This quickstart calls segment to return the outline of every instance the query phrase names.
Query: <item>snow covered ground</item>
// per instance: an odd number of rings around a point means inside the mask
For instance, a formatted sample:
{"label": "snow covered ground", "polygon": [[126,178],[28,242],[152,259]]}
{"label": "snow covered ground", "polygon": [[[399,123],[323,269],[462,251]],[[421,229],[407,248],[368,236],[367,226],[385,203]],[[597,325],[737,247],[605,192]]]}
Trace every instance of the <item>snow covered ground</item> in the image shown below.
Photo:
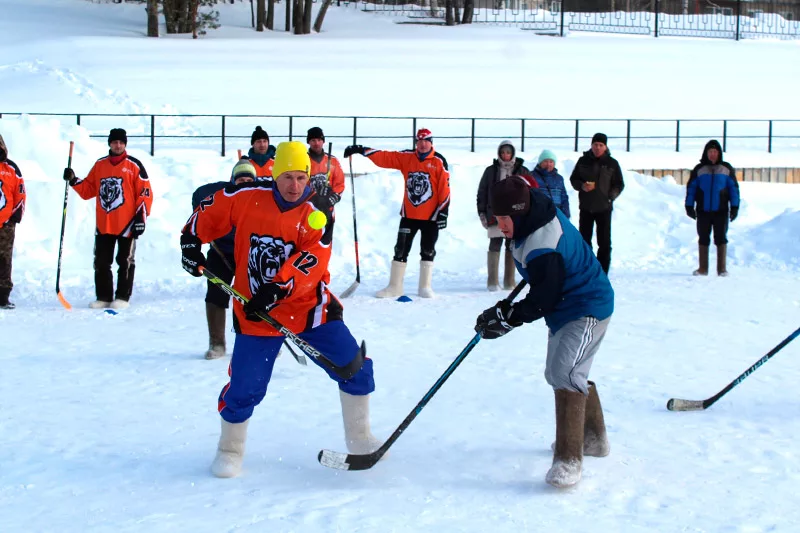
{"label": "snow covered ground", "polygon": [[[390,458],[366,472],[337,472],[316,463],[320,448],[344,449],[336,388],[320,371],[280,358],[268,394],[253,418],[242,478],[217,481],[208,472],[219,432],[215,398],[227,379],[227,360],[205,361],[206,333],[202,299],[206,285],[181,271],[178,238],[195,186],[227,176],[234,161],[205,150],[168,150],[154,158],[134,149],[151,176],[156,199],[137,253],[137,276],[131,308],[115,316],[85,308],[92,299],[93,205],[70,195],[61,286],[75,309],[65,312],[55,298],[54,289],[68,140],[77,141],[73,166],[81,176],[107,148],[78,127],[38,117],[2,117],[0,131],[26,178],[30,202],[15,245],[13,312],[0,312],[0,444],[0,532],[57,531],[349,531],[666,531],[731,532],[796,531],[800,518],[794,495],[800,478],[796,384],[800,379],[800,344],[792,344],[707,412],[671,413],[664,408],[670,396],[701,400],[715,393],[798,327],[800,312],[800,185],[742,183],[742,208],[729,233],[729,278],[691,278],[697,257],[694,225],[682,211],[683,187],[627,171],[626,188],[615,207],[611,280],[616,292],[616,312],[592,372],[606,412],[612,452],[606,459],[586,458],[582,483],[561,493],[544,484],[554,432],[553,397],[543,377],[546,328],[538,322],[498,340],[481,342],[394,446]],[[240,21],[194,43],[180,37],[145,41],[142,6],[93,5],[79,0],[0,1],[9,23],[0,40],[0,100],[9,111],[125,111],[238,112],[251,108],[311,114],[428,113],[444,117],[469,99],[469,112],[483,116],[519,114],[652,116],[788,116],[798,75],[797,43],[628,38],[572,34],[568,39],[538,38],[507,28],[411,28],[392,25],[387,18],[332,8],[325,33],[306,38],[249,32],[243,4],[223,9],[223,22]],[[450,225],[439,240],[432,301],[416,298],[416,245],[405,283],[411,304],[373,298],[387,280],[402,191],[401,178],[355,157],[356,189],[362,285],[346,303],[345,318],[357,338],[366,340],[377,371],[372,420],[376,435],[387,437],[470,340],[476,315],[498,299],[484,290],[486,240],[473,208],[476,184],[494,152],[446,151],[451,166],[453,197]],[[339,207],[331,272],[335,292],[348,287],[355,277],[350,180]],[[714,71],[745,64],[749,75],[736,77],[742,93],[719,91],[710,102],[683,90],[711,65]],[[668,148],[620,155],[624,168],[693,165],[700,152],[673,153]],[[727,153],[733,166],[798,165],[798,154]],[[512,65],[519,56],[521,89],[508,91],[496,76],[474,76],[477,69]],[[454,99],[426,89],[436,73],[471,90]],[[576,89],[585,67],[609,90],[589,99]],[[543,87],[535,61],[550,57],[554,86]],[[757,85],[775,92],[749,105],[740,99]],[[568,177],[578,154],[566,152],[557,166]],[[261,100],[244,97],[272,83],[281,89]],[[228,82],[232,74],[252,77],[252,85]],[[416,34],[420,42],[410,48],[404,37]],[[58,13],[45,16],[43,6],[56,6]],[[408,92],[409,82],[426,92]],[[533,159],[542,146],[522,155]]]}

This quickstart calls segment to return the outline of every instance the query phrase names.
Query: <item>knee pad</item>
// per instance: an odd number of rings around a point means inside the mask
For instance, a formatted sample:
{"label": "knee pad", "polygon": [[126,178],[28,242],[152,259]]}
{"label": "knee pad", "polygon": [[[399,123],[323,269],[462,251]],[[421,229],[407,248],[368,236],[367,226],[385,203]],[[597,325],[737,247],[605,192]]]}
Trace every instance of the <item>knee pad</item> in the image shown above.
{"label": "knee pad", "polygon": [[426,250],[422,249],[420,252],[421,258],[421,260],[426,261],[433,261],[434,258],[436,254],[435,250]]}

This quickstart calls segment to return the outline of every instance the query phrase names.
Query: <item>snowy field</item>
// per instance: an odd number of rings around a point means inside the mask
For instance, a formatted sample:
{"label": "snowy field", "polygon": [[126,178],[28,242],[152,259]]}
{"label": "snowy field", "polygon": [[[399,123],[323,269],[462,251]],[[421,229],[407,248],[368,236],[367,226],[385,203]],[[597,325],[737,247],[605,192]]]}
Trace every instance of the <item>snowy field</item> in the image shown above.
{"label": "snowy field", "polygon": [[[579,531],[739,532],[796,531],[800,522],[795,495],[800,478],[798,400],[793,391],[800,378],[800,343],[793,343],[706,412],[672,413],[664,408],[669,397],[700,399],[712,396],[800,325],[800,185],[742,183],[740,216],[729,229],[729,278],[693,278],[697,260],[695,226],[683,211],[684,189],[673,182],[625,172],[626,188],[615,207],[611,280],[616,292],[616,311],[592,371],[606,414],[612,455],[585,459],[582,483],[566,492],[545,485],[555,427],[552,393],[543,376],[547,329],[540,322],[495,341],[482,341],[392,448],[390,457],[368,472],[338,472],[318,465],[319,449],[345,450],[337,389],[320,371],[280,357],[266,399],[253,415],[242,477],[218,481],[208,471],[219,433],[216,396],[227,380],[227,360],[205,361],[204,283],[181,270],[178,231],[189,214],[191,192],[200,184],[228,177],[233,160],[205,150],[170,150],[152,157],[135,149],[151,177],[155,198],[146,233],[138,243],[136,280],[131,308],[115,316],[91,310],[94,206],[70,194],[61,283],[73,311],[60,308],[54,290],[68,141],[76,141],[73,166],[80,177],[107,148],[82,128],[39,117],[2,117],[0,131],[26,178],[30,202],[15,244],[13,311],[0,311],[0,406],[0,532],[166,531],[305,532],[504,532]],[[223,29],[195,42],[183,37],[145,40],[143,7],[100,5],[77,0],[0,1],[6,28],[0,34],[0,104],[5,110],[51,112],[294,112],[308,114],[536,115],[775,117],[797,118],[798,43],[635,38],[579,35],[554,40],[507,28],[408,28],[380,16],[332,8],[323,34],[300,37],[249,32],[249,5],[222,9]],[[403,188],[400,176],[355,156],[356,192],[362,284],[345,306],[345,319],[357,338],[367,340],[378,387],[372,399],[372,431],[381,438],[389,435],[470,340],[476,315],[499,297],[485,291],[487,241],[473,207],[477,183],[495,153],[448,150],[453,192],[450,225],[440,238],[433,281],[436,299],[417,299],[417,245],[413,248],[405,283],[411,304],[374,299],[387,280]],[[337,214],[331,274],[334,291],[343,291],[355,278],[350,179]],[[624,168],[692,166],[700,151],[673,152],[667,148],[619,155]],[[695,97],[690,88],[712,65],[715,71],[747,67],[747,76],[736,76],[737,91],[718,90],[711,99]],[[725,154],[733,166],[800,166],[798,152],[771,155],[753,151]],[[564,152],[557,166],[568,177],[579,154]],[[773,92],[745,106],[741,97],[765,86]],[[489,71],[508,68],[517,90]],[[446,98],[443,86],[471,87]],[[275,86],[277,93],[255,98],[258,88]],[[552,84],[543,83],[541,67],[552,68]],[[577,196],[571,192],[570,204],[577,217]],[[586,95],[586,85],[608,89]],[[534,159],[543,145],[521,155]]]}

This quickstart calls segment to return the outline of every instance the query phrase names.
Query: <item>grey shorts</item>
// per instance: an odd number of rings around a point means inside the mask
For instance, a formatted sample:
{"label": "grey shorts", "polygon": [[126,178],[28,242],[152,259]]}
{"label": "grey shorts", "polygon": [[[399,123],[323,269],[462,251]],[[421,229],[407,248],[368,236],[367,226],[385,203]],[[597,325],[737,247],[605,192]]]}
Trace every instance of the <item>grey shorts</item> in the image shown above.
{"label": "grey shorts", "polygon": [[588,376],[596,353],[605,334],[610,321],[610,317],[601,321],[591,316],[587,316],[566,324],[555,333],[549,332],[545,377],[548,383],[555,389],[563,389],[588,394]]}

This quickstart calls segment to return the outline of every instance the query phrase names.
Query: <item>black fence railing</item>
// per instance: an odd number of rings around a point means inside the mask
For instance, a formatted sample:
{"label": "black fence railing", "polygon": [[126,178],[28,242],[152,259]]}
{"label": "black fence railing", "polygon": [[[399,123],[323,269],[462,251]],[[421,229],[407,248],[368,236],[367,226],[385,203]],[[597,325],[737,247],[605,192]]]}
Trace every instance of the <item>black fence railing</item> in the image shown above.
{"label": "black fence railing", "polygon": [[[474,0],[472,23],[516,25],[523,29],[562,36],[569,31],[582,31],[660,36],[687,36],[738,39],[766,37],[788,39],[800,39],[800,0],[771,1],[765,0],[536,0]],[[445,12],[445,0],[378,0],[353,3],[365,11],[405,16],[407,23],[444,24]],[[463,11],[463,0],[455,0],[456,19],[460,21]]]}
{"label": "black fence railing", "polygon": [[393,149],[413,147],[413,135],[419,127],[427,127],[433,132],[437,149],[471,150],[494,150],[501,140],[512,140],[521,152],[546,148],[564,151],[577,151],[588,149],[592,135],[599,131],[606,132],[611,149],[630,151],[647,149],[688,150],[701,150],[708,139],[720,139],[724,151],[737,150],[795,151],[800,149],[800,119],[719,119],[570,119],[500,118],[385,117],[274,115],[65,114],[53,113],[0,113],[0,118],[25,115],[56,118],[66,125],[76,124],[85,127],[93,138],[106,138],[111,128],[122,127],[128,131],[129,146],[146,150],[153,156],[157,150],[195,148],[219,151],[223,157],[232,150],[248,148],[251,132],[259,124],[269,133],[272,144],[285,140],[305,140],[307,130],[314,126],[323,127],[328,141],[340,140],[342,146],[351,143]]}

